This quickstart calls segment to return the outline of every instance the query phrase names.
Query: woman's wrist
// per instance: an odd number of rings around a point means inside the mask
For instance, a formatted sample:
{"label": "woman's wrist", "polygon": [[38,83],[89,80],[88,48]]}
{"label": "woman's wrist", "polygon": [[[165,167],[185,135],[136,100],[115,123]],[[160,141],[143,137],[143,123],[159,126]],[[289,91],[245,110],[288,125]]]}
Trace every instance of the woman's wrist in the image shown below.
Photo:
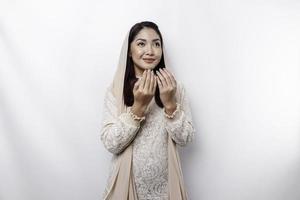
{"label": "woman's wrist", "polygon": [[143,117],[145,115],[146,107],[147,106],[143,106],[137,103],[134,103],[132,107],[131,108],[131,112],[135,115],[139,117]]}
{"label": "woman's wrist", "polygon": [[169,115],[170,115],[174,113],[177,107],[176,104],[173,106],[165,107],[165,113]]}
{"label": "woman's wrist", "polygon": [[132,119],[134,119],[136,121],[141,122],[145,120],[145,110],[144,106],[141,106],[137,104],[135,104],[130,108],[129,113],[131,115]]}
{"label": "woman's wrist", "polygon": [[170,118],[168,119],[173,119],[175,117],[176,113],[178,113],[180,110],[180,104],[176,103],[175,106],[176,107],[168,110],[167,109],[165,106],[163,110],[164,112],[165,117]]}
{"label": "woman's wrist", "polygon": [[167,114],[171,115],[176,110],[177,106],[177,105],[176,101],[175,101],[168,103],[164,105],[165,111]]}

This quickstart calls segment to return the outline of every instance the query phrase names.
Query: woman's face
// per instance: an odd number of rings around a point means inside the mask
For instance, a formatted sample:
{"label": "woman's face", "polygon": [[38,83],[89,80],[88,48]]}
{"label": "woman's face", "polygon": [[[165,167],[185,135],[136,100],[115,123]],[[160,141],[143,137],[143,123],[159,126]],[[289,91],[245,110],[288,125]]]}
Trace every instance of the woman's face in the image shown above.
{"label": "woman's face", "polygon": [[136,76],[141,76],[144,70],[147,69],[154,69],[160,61],[162,56],[162,50],[161,41],[159,36],[156,32],[156,31],[150,28],[143,28],[136,36],[130,45],[130,55],[132,58],[134,65],[135,72]]}

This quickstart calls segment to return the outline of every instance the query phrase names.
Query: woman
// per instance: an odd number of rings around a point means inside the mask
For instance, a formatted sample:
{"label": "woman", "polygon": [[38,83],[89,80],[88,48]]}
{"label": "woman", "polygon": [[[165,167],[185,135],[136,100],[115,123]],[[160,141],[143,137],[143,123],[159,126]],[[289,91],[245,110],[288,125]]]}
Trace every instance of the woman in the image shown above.
{"label": "woman", "polygon": [[191,114],[183,86],[175,79],[173,74],[166,67],[167,62],[161,34],[156,24],[147,21],[135,24],[125,38],[119,60],[119,65],[112,83],[106,93],[104,104],[103,126],[101,132],[101,139],[106,149],[113,154],[111,171],[108,178],[107,185],[102,199],[109,200],[179,200],[184,200],[188,199],[184,186],[179,156],[177,150],[177,145],[183,146],[193,140],[195,130],[192,124]]}

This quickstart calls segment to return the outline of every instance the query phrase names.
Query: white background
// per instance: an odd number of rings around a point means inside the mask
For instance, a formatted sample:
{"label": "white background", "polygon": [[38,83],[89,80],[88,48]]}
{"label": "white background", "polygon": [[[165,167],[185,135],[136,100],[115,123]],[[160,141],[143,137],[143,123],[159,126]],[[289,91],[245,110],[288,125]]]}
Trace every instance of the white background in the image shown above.
{"label": "white background", "polygon": [[300,2],[295,0],[260,1],[256,0],[239,1],[235,0],[200,0],[196,1],[170,0],[163,1],[155,0],[142,1],[136,0],[119,1],[47,0],[0,0],[0,200],[100,200],[106,181],[111,154],[105,149],[99,139],[104,93],[106,88],[112,80],[122,43],[126,33],[134,23],[145,20],[151,20],[159,25],[171,58],[171,67],[177,79],[185,85],[192,109],[195,127],[197,131],[195,142],[180,150],[185,181],[191,200],[300,200]]}

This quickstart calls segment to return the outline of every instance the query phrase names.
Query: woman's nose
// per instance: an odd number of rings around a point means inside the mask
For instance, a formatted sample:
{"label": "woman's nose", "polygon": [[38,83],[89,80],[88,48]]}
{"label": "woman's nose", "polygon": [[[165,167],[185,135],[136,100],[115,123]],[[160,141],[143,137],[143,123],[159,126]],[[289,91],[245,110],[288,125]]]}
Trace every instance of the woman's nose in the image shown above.
{"label": "woman's nose", "polygon": [[151,55],[155,54],[154,53],[153,49],[151,45],[148,45],[147,49],[146,50],[146,54]]}

